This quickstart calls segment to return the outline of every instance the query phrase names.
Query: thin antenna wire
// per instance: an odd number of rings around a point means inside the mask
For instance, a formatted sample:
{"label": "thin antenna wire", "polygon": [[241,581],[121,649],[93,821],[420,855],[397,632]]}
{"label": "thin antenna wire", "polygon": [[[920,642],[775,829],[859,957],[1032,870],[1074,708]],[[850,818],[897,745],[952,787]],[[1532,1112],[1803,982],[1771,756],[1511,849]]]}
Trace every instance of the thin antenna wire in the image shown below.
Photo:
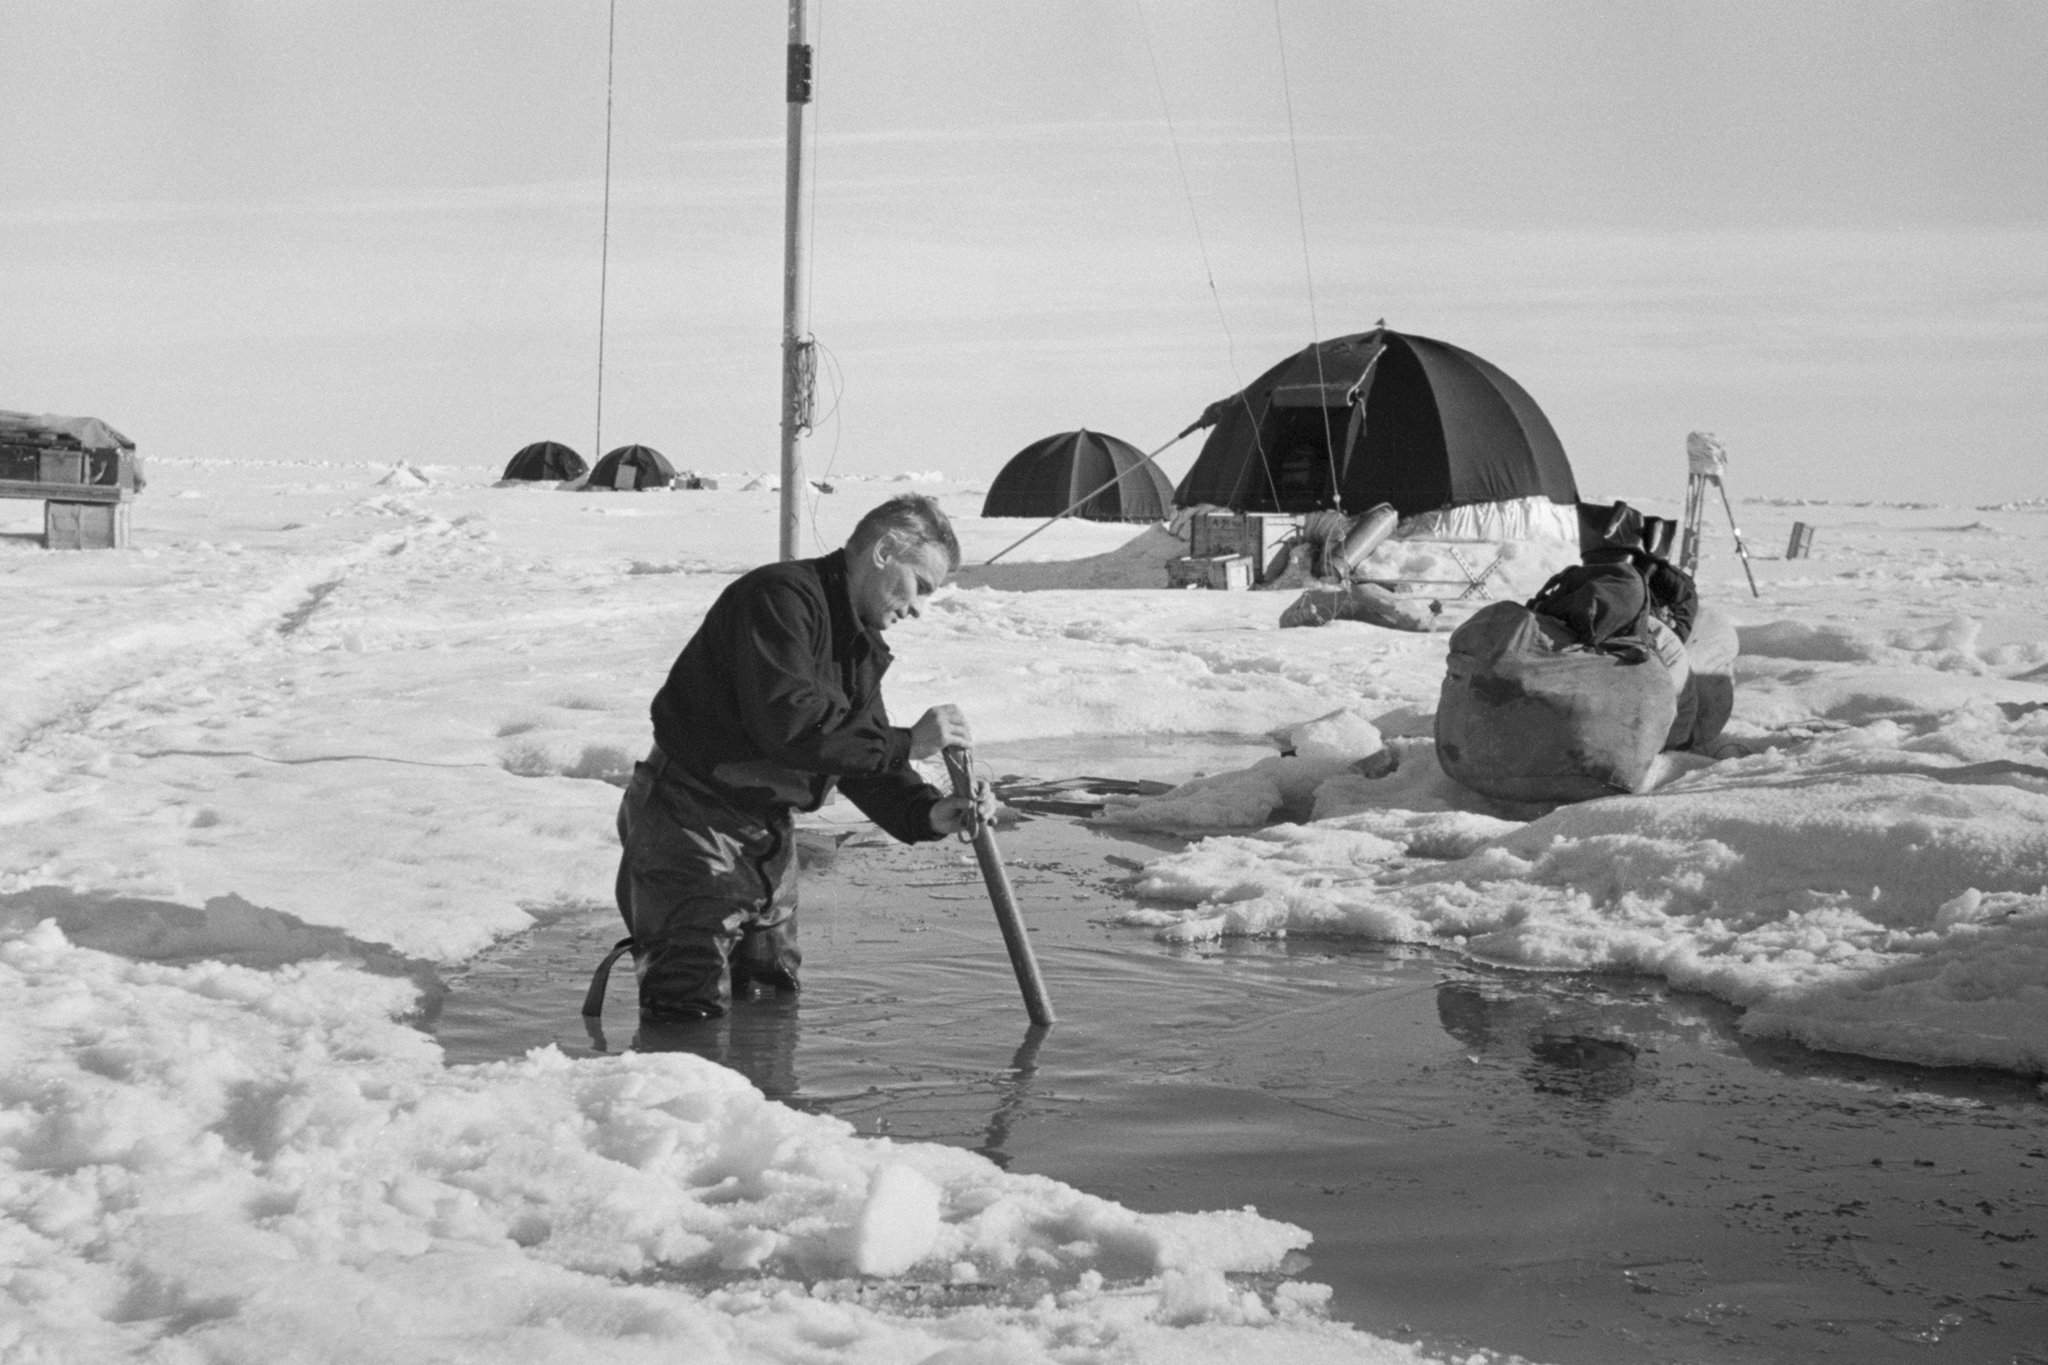
{"label": "thin antenna wire", "polygon": [[[1289,144],[1311,324],[1311,344],[1316,361],[1319,391],[1327,387],[1309,241],[1305,205],[1287,60],[1287,49],[1280,0],[1272,0],[1288,128]],[[1318,405],[1323,415],[1326,460],[1330,475],[1329,490],[1333,501],[1340,501],[1334,435],[1330,426],[1328,405],[1324,403]]]}
{"label": "thin antenna wire", "polygon": [[1237,379],[1234,340],[1216,284],[1187,170],[1157,56],[1151,40],[1143,0],[1133,0],[1138,13],[1141,36],[1145,44],[1163,116],[1168,129],[1170,141],[1202,264],[1204,274],[1226,341],[1227,358],[1233,381]]}
{"label": "thin antenna wire", "polygon": [[[1236,361],[1234,340],[1215,280],[1192,189],[1156,52],[1151,40],[1143,0],[1134,0],[1148,57],[1194,231],[1206,281],[1226,340],[1226,359],[1236,396],[1243,397],[1244,387]],[[1256,462],[1266,473],[1270,492],[1273,481],[1259,425],[1254,420],[1249,427]],[[1234,503],[1251,468],[1248,464],[1240,473],[1238,483],[1231,496]],[[1277,491],[1272,491],[1276,508],[1278,503]]]}
{"label": "thin antenna wire", "polygon": [[610,0],[608,19],[607,64],[607,84],[600,281],[596,382],[596,408],[592,455],[593,466],[602,454],[602,425],[604,354],[608,276],[609,221],[611,197],[613,94],[617,0]]}

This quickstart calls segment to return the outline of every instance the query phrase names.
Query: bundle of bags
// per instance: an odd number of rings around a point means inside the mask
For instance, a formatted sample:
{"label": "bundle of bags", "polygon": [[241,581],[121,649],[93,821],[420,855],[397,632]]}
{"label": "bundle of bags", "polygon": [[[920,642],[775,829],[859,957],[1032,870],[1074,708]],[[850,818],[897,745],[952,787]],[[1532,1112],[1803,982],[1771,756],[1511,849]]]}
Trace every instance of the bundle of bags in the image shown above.
{"label": "bundle of bags", "polygon": [[1582,532],[1582,562],[1553,576],[1528,603],[1495,602],[1473,614],[1452,633],[1435,726],[1438,761],[1450,777],[1483,795],[1515,802],[1567,802],[1642,790],[1660,751],[1704,749],[1718,738],[1732,711],[1737,640],[1733,626],[1717,609],[1700,604],[1693,579],[1667,559],[1675,524],[1618,504],[1592,510]]}

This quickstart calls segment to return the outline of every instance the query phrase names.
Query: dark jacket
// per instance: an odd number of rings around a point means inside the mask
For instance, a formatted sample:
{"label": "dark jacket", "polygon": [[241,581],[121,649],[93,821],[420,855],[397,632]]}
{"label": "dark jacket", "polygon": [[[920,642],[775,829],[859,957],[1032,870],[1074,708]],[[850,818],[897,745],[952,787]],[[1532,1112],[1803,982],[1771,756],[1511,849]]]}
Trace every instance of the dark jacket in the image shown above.
{"label": "dark jacket", "polygon": [[767,815],[789,810],[815,811],[837,785],[853,803],[891,835],[908,843],[933,839],[928,813],[942,794],[910,767],[911,731],[889,724],[880,685],[892,657],[881,637],[861,624],[853,611],[843,550],[819,558],[770,564],[748,572],[724,589],[678,657],[651,707],[656,746],[667,756],[742,809]]}

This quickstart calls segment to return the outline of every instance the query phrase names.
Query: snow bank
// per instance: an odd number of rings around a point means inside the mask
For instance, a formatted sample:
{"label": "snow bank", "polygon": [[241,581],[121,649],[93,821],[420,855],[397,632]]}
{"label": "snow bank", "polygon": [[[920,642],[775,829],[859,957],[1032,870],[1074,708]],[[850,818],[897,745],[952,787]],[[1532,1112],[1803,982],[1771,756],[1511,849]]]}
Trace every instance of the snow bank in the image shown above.
{"label": "snow bank", "polygon": [[445,1069],[428,1037],[394,1020],[413,1003],[410,984],[326,960],[266,971],[212,962],[169,968],[77,947],[50,923],[0,940],[0,1075],[7,1077],[0,1129],[1,1355],[22,1361],[279,1358],[316,1341],[321,1360],[817,1360],[893,1362],[1033,1360],[1057,1340],[1074,1360],[1223,1360],[1280,1354],[1301,1360],[1392,1361],[1418,1358],[1322,1320],[1323,1291],[1277,1275],[1308,1234],[1248,1211],[1144,1216],[1040,1177],[1008,1174],[968,1151],[855,1138],[849,1125],[768,1102],[736,1074],[684,1052],[572,1062],[551,1048],[488,1067]]}

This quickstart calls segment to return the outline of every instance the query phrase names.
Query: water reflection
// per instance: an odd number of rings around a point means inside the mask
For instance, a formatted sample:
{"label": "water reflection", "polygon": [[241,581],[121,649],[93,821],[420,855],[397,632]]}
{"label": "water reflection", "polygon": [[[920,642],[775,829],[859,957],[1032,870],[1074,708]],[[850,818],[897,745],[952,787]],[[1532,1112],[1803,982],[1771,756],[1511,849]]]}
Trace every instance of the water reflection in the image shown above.
{"label": "water reflection", "polygon": [[984,1142],[973,1149],[1004,1169],[1008,1168],[1012,1157],[1007,1150],[1013,1125],[1023,1113],[1030,1097],[1031,1083],[1037,1071],[1039,1050],[1049,1031],[1049,1026],[1033,1025],[1028,1028],[1023,1041],[1012,1058],[1008,1075],[997,1082],[997,1104],[989,1119]]}
{"label": "water reflection", "polygon": [[1526,1081],[1539,1093],[1595,1102],[1613,1101],[1635,1089],[1640,1079],[1637,1062],[1644,1049],[1630,1034],[1658,1026],[1653,1013],[1645,1018],[1645,1007],[1631,1002],[1601,1001],[1579,996],[1560,998],[1541,992],[1517,993],[1458,979],[1439,983],[1436,998],[1439,1021],[1449,1034],[1480,1055],[1515,1058]]}
{"label": "water reflection", "polygon": [[[785,1101],[796,1098],[800,1089],[795,1058],[800,1037],[800,994],[777,994],[741,1003],[719,1018],[700,1020],[640,1021],[627,1049],[639,1052],[689,1052],[742,1074],[768,1098]],[[594,1050],[601,1053],[613,1050],[599,1018],[585,1015],[584,1024]]]}

